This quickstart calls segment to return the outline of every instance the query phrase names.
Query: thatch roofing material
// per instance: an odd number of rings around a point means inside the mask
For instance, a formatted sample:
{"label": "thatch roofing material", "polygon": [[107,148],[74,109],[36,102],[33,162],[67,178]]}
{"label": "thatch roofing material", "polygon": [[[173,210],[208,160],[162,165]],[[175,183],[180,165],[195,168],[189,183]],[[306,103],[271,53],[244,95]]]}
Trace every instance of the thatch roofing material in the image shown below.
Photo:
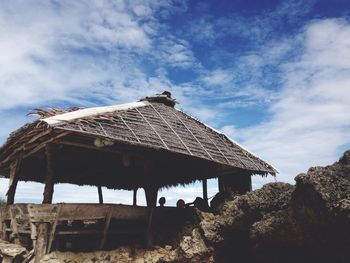
{"label": "thatch roofing material", "polygon": [[[219,163],[249,170],[270,173],[275,173],[274,168],[233,142],[225,136],[216,132],[200,122],[178,110],[160,103],[140,102],[127,109],[124,109],[105,113],[97,115],[88,116],[67,121],[56,122],[52,125],[55,129],[59,129],[99,136],[131,144],[138,144],[153,148],[160,148],[175,152],[198,157]],[[53,117],[60,120],[64,115]],[[49,123],[52,118],[42,120]],[[83,110],[74,113],[78,116]]]}
{"label": "thatch roofing material", "polygon": [[226,166],[248,170],[254,173],[265,175],[268,173],[273,174],[277,172],[275,168],[240,146],[229,138],[179,110],[163,103],[146,101],[142,101],[133,103],[104,107],[74,110],[52,116],[51,112],[41,111],[36,112],[43,117],[47,117],[25,126],[13,133],[7,142],[0,150],[0,170],[4,170],[10,160],[20,154],[24,155],[30,153],[44,143],[54,140],[55,136],[60,137],[64,136],[66,132],[98,138],[104,138],[118,144],[137,146],[167,151],[171,153],[181,154],[214,162]]}

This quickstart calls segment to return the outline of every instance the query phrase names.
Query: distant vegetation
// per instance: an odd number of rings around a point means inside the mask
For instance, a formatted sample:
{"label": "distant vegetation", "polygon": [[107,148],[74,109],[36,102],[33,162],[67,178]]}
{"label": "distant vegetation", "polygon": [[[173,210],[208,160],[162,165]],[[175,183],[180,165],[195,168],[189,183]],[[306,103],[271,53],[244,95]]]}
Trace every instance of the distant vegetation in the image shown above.
{"label": "distant vegetation", "polygon": [[4,197],[0,196],[0,208],[5,206],[6,205],[6,201]]}

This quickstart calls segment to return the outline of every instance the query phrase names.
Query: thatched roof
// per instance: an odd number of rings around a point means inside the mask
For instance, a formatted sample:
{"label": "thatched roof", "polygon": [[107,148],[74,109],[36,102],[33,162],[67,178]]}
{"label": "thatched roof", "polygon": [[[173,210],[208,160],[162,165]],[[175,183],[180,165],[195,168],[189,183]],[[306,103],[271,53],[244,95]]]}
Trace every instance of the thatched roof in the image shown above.
{"label": "thatched roof", "polygon": [[[73,147],[74,138],[93,138],[94,145],[88,146],[103,150],[111,148],[125,146],[135,148],[146,149],[169,154],[175,154],[184,158],[197,159],[214,163],[218,165],[246,170],[253,174],[265,175],[269,173],[273,175],[277,172],[275,168],[239,145],[225,135],[209,127],[196,119],[173,107],[175,103],[168,94],[164,94],[147,98],[138,102],[104,107],[64,110],[57,109],[47,110],[36,110],[35,113],[39,115],[40,119],[24,126],[12,133],[10,137],[0,151],[0,171],[3,175],[8,176],[8,169],[11,161],[19,157],[26,158],[41,152],[47,143],[59,142],[64,138],[71,138]],[[80,145],[86,141],[79,141]]]}

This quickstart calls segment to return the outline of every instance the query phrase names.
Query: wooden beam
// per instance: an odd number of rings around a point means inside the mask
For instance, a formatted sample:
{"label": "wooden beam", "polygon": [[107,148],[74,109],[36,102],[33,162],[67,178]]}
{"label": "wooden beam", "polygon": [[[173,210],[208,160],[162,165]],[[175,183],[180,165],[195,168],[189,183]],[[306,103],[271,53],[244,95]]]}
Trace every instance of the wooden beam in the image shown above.
{"label": "wooden beam", "polygon": [[37,238],[34,250],[35,252],[35,256],[34,263],[40,263],[40,261],[44,256],[47,252],[48,238],[48,229],[49,223],[43,222],[42,223],[38,223],[37,232]]}
{"label": "wooden beam", "polygon": [[53,195],[54,189],[54,146],[50,144],[49,144],[45,146],[46,158],[46,171],[45,186],[43,196],[43,204],[51,204],[52,202]]}
{"label": "wooden beam", "polygon": [[112,215],[113,210],[111,209],[109,209],[105,219],[105,224],[104,229],[102,235],[102,237],[99,248],[101,249],[99,250],[102,250],[107,239],[108,234],[108,230],[109,228]]}
{"label": "wooden beam", "polygon": [[218,182],[218,188],[220,193],[226,192],[225,191],[224,185],[223,181],[222,176],[220,176],[217,178]]}
{"label": "wooden beam", "polygon": [[133,191],[133,206],[137,206],[137,190],[139,189],[135,188]]}
{"label": "wooden beam", "polygon": [[21,245],[20,243],[18,227],[16,215],[16,212],[13,205],[9,208],[9,212],[11,220],[11,226],[12,234],[14,241],[15,244],[20,245]]}
{"label": "wooden beam", "polygon": [[15,194],[17,186],[18,180],[18,172],[21,161],[21,158],[17,159],[11,163],[10,168],[10,173],[9,186],[7,194],[7,204],[10,205],[14,203]]}
{"label": "wooden beam", "polygon": [[29,145],[23,145],[23,146],[16,149],[2,161],[0,162],[0,166],[4,164],[9,161],[12,161],[12,159],[15,159],[17,152],[21,151],[24,149],[33,149],[28,152],[25,153],[24,152],[22,157],[23,159],[30,156],[31,155],[36,153],[42,149],[48,144],[56,140],[69,134],[70,132],[68,131],[64,131],[66,132],[62,132],[57,135],[52,137],[49,139],[38,144],[35,144],[35,146],[31,145],[31,147],[27,146]]}
{"label": "wooden beam", "polygon": [[103,204],[103,198],[102,187],[100,186],[96,187],[98,188],[99,204]]}
{"label": "wooden beam", "polygon": [[54,222],[52,224],[50,233],[48,241],[47,249],[46,253],[50,253],[51,252],[52,244],[55,238],[56,230],[60,214],[61,208],[62,208],[62,204],[60,204],[57,209],[56,212],[56,214]]}
{"label": "wooden beam", "polygon": [[151,248],[153,245],[154,239],[154,235],[156,230],[154,222],[154,214],[156,209],[155,207],[151,207],[149,213],[148,224],[146,232],[146,246],[147,248]]}
{"label": "wooden beam", "polygon": [[147,186],[143,189],[145,190],[146,202],[148,207],[156,207],[157,203],[157,199],[158,189],[156,187],[152,186]]}
{"label": "wooden beam", "polygon": [[207,202],[208,202],[208,198],[207,185],[207,179],[203,179],[202,181],[203,195],[203,199]]}
{"label": "wooden beam", "polygon": [[89,149],[106,152],[111,153],[121,154],[122,152],[123,151],[113,150],[105,147],[99,148],[91,144],[91,145],[86,144],[82,143],[65,140],[60,139],[52,143],[66,145],[76,147]]}

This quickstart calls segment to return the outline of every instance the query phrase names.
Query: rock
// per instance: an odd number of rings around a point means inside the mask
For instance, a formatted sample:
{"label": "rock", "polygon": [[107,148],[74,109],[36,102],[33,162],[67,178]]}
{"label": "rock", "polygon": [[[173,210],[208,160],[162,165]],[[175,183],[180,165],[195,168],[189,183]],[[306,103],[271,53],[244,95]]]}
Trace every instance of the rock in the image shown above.
{"label": "rock", "polygon": [[175,250],[170,250],[163,248],[159,247],[149,250],[132,248],[130,247],[122,247],[118,249],[111,251],[100,251],[85,253],[59,252],[53,252],[45,256],[40,262],[64,262],[68,263],[91,262],[99,263],[116,262],[126,262],[145,263],[178,262],[178,252]]}
{"label": "rock", "polygon": [[26,248],[23,247],[19,245],[10,243],[6,241],[2,240],[0,240],[0,254],[2,258],[2,262],[22,262],[24,258],[28,253],[26,249]]}
{"label": "rock", "polygon": [[237,196],[232,200],[225,202],[219,214],[215,216],[202,213],[202,219],[200,225],[206,238],[213,243],[219,243],[225,240],[225,236],[234,234],[231,232],[249,232],[250,228],[255,222],[260,220],[269,213],[285,209],[289,206],[289,202],[294,188],[292,185],[283,183],[271,183],[264,186],[260,189],[240,196]]}
{"label": "rock", "polygon": [[200,224],[205,236],[215,247],[218,261],[229,262],[231,257],[242,258],[247,261],[256,262],[276,262],[280,261],[289,262],[308,262],[317,260],[319,262],[347,262],[350,256],[350,152],[349,150],[339,161],[332,165],[324,167],[313,167],[305,174],[301,174],[296,177],[296,186],[280,183],[267,184],[260,189],[240,196],[235,197],[231,200],[226,201],[218,215],[214,216],[203,216]]}
{"label": "rock", "polygon": [[199,229],[193,229],[193,230],[190,236],[183,236],[180,242],[179,246],[182,251],[185,258],[190,260],[190,262],[212,262],[210,261],[212,249],[207,247],[199,231]]}
{"label": "rock", "polygon": [[10,243],[2,240],[0,240],[0,251],[1,255],[14,258],[17,256],[23,255],[27,253],[27,250],[23,247],[19,245]]}

